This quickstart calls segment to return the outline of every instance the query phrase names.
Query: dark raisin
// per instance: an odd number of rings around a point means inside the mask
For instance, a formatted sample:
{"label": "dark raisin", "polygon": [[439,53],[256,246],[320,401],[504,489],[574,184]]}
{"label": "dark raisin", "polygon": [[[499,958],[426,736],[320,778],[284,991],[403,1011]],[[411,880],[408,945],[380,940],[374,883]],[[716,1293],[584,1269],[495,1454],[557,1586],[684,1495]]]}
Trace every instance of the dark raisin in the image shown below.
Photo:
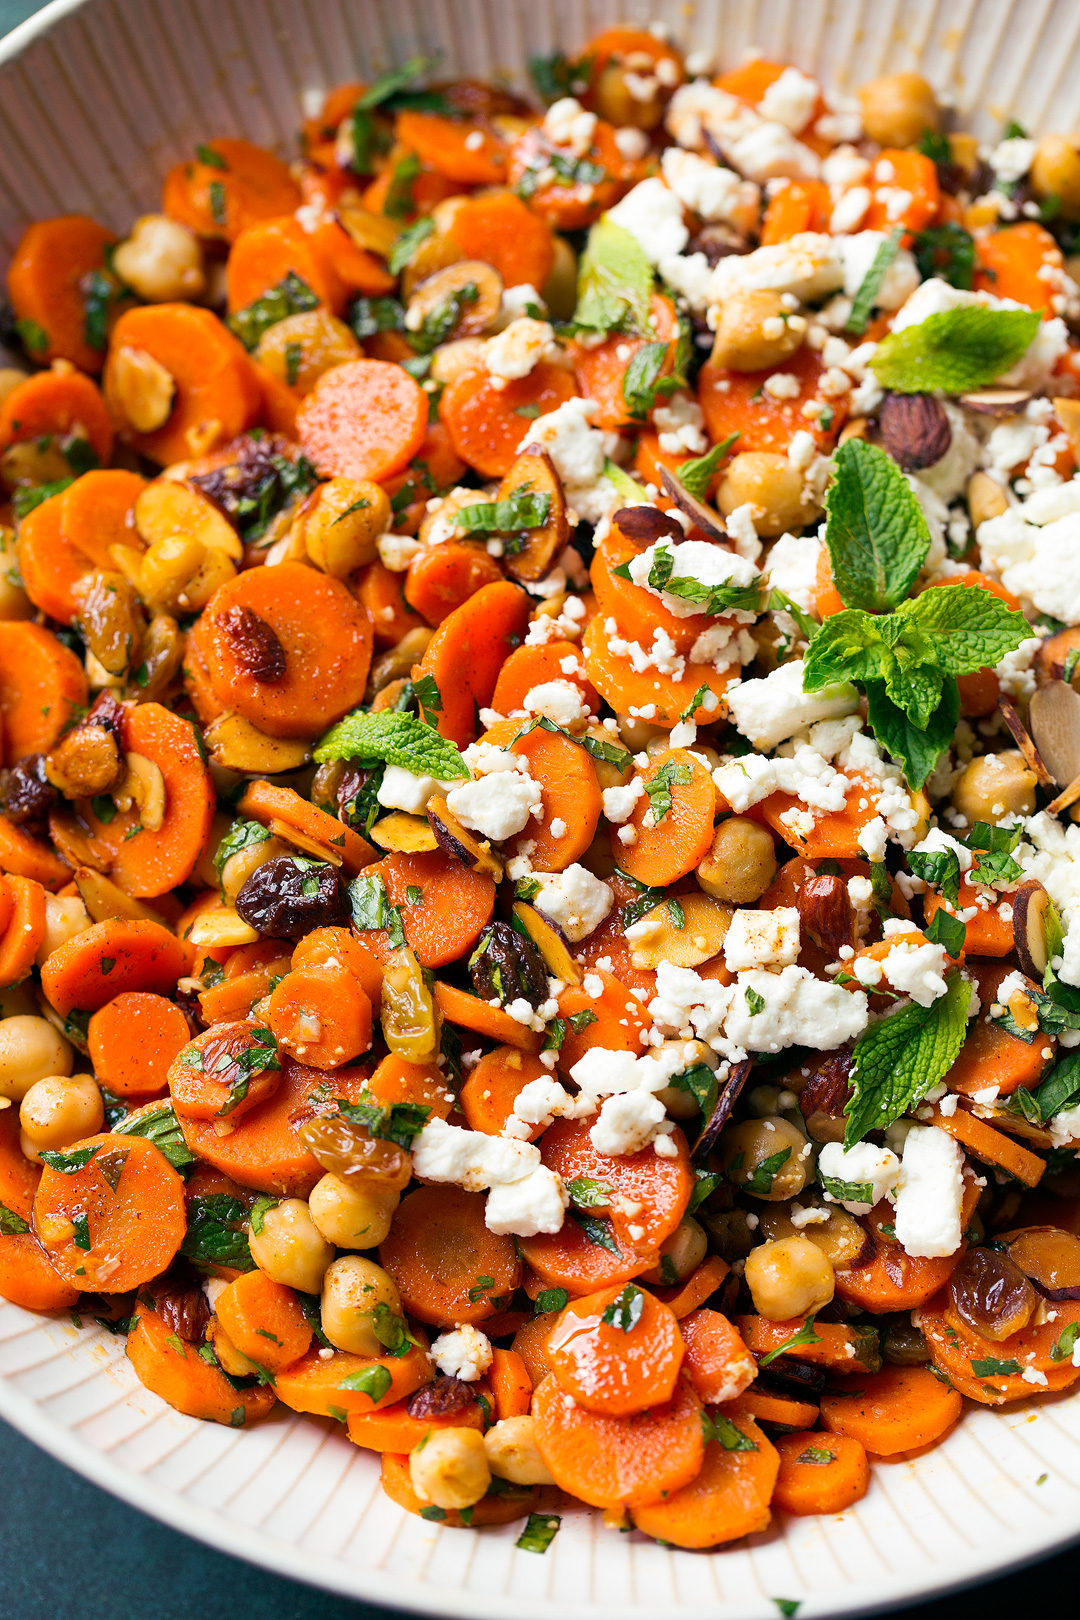
{"label": "dark raisin", "polygon": [[715,266],[721,258],[743,254],[746,249],[746,243],[732,229],[721,224],[706,225],[691,241],[685,250],[687,254],[702,253],[706,258],[711,268]]}
{"label": "dark raisin", "polygon": [[32,754],[21,759],[4,776],[2,791],[4,813],[11,822],[19,826],[42,822],[59,800],[59,793],[46,777],[44,772],[45,758],[44,754]]}
{"label": "dark raisin", "polygon": [[524,998],[534,1009],[549,998],[547,969],[539,950],[532,942],[504,921],[495,921],[484,930],[468,964],[473,986],[484,1000],[495,998],[502,1005]]}
{"label": "dark raisin", "polygon": [[234,656],[243,670],[260,684],[276,684],[284,678],[286,671],[286,656],[280,641],[270,625],[247,606],[234,605],[226,610],[220,621],[221,628],[231,645]]}
{"label": "dark raisin", "polygon": [[810,1136],[818,1142],[843,1139],[845,1125],[844,1112],[849,1098],[851,1059],[850,1050],[842,1049],[828,1055],[810,1076],[800,1094],[800,1105]]}
{"label": "dark raisin", "polygon": [[105,689],[99,695],[80,724],[82,726],[95,726],[103,730],[115,732],[119,731],[124,720],[126,712],[124,706],[111,690]]}
{"label": "dark raisin", "polygon": [[474,1400],[473,1392],[469,1384],[453,1376],[443,1375],[424,1386],[409,1398],[406,1409],[410,1416],[419,1419],[428,1419],[453,1415],[462,1410]]}
{"label": "dark raisin", "polygon": [[645,545],[654,544],[662,538],[669,537],[681,541],[685,539],[685,532],[676,519],[669,514],[652,507],[637,506],[618,510],[612,519],[624,536]]}
{"label": "dark raisin", "polygon": [[253,503],[257,503],[267,484],[277,477],[277,461],[288,448],[286,441],[268,437],[253,439],[245,437],[238,442],[236,459],[206,473],[192,476],[189,481],[218,506],[233,522],[244,516]]}
{"label": "dark raisin", "polygon": [[350,913],[336,871],[331,864],[288,856],[278,856],[262,864],[241,888],[236,900],[236,908],[243,920],[265,937],[297,941],[315,929],[327,926],[350,926]]}
{"label": "dark raisin", "polygon": [[949,1294],[952,1307],[958,1317],[977,1334],[997,1342],[1008,1339],[1025,1328],[1038,1306],[1040,1297],[1029,1279],[1007,1253],[986,1248],[973,1248],[961,1260],[949,1281]]}
{"label": "dark raisin", "polygon": [[797,904],[802,928],[806,934],[835,958],[843,946],[853,946],[857,943],[855,913],[844,878],[833,875],[817,875],[805,881],[798,893]]}
{"label": "dark raisin", "polygon": [[210,1311],[206,1297],[199,1283],[173,1279],[157,1281],[149,1285],[148,1291],[155,1302],[157,1312],[173,1334],[186,1343],[197,1343],[202,1340],[210,1317]]}

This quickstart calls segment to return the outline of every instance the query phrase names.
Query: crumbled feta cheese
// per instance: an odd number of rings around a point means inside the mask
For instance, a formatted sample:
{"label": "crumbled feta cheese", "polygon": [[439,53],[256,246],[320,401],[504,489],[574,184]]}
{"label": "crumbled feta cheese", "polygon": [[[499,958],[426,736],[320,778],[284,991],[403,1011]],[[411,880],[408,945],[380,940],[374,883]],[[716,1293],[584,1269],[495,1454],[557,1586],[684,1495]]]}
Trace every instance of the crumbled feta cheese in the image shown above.
{"label": "crumbled feta cheese", "polygon": [[625,786],[619,785],[603,790],[602,794],[604,817],[616,826],[626,822],[633,813],[634,805],[645,793],[645,784],[640,777],[634,776]]}
{"label": "crumbled feta cheese", "polygon": [[665,150],[661,156],[661,169],[667,185],[683,205],[709,223],[728,219],[739,204],[747,201],[747,189],[756,195],[756,187],[750,187],[734,172],[675,146]]}
{"label": "crumbled feta cheese", "polygon": [[[827,1202],[838,1202],[852,1214],[863,1215],[884,1198],[892,1195],[900,1174],[900,1160],[892,1150],[864,1141],[847,1150],[838,1142],[827,1142],[821,1148],[818,1159],[818,1173],[825,1188],[824,1196]],[[871,1195],[866,1200],[829,1192],[826,1180],[845,1184],[846,1188],[869,1189]]]}
{"label": "crumbled feta cheese", "polygon": [[799,730],[817,721],[852,714],[858,706],[858,695],[851,685],[842,683],[811,693],[804,692],[802,687],[804,664],[801,659],[783,664],[763,678],[743,682],[728,689],[727,704],[737,729],[760,750],[771,749]]}
{"label": "crumbled feta cheese", "polygon": [[542,132],[553,145],[570,149],[577,157],[583,157],[592,144],[597,121],[597,114],[586,111],[574,97],[565,97],[556,101],[549,107],[542,125]]}
{"label": "crumbled feta cheese", "polygon": [[496,1233],[529,1236],[560,1231],[569,1199],[560,1177],[542,1165],[539,1150],[531,1144],[454,1127],[437,1117],[430,1120],[413,1140],[412,1158],[415,1175],[429,1181],[453,1183],[473,1192],[489,1188],[485,1214],[487,1228]]}
{"label": "crumbled feta cheese", "polygon": [[907,1131],[895,1196],[894,1226],[897,1240],[909,1255],[916,1258],[946,1257],[956,1252],[962,1240],[961,1210],[964,1190],[963,1176],[964,1154],[959,1144],[939,1127],[912,1124]]}
{"label": "crumbled feta cheese", "polygon": [[528,691],[523,700],[523,707],[529,713],[545,716],[556,724],[568,728],[586,719],[590,712],[581,687],[570,680],[556,679],[539,684]]}
{"label": "crumbled feta cheese", "polygon": [[437,792],[448,793],[462,784],[462,778],[440,781],[427,775],[419,775],[398,766],[387,765],[377,795],[378,803],[386,808],[402,810],[414,814],[423,814],[431,796]]}
{"label": "crumbled feta cheese", "polygon": [[1037,142],[1024,137],[1012,137],[1002,141],[991,151],[987,160],[998,181],[1010,184],[1023,178],[1030,168],[1037,150]]}
{"label": "crumbled feta cheese", "polygon": [[513,321],[501,332],[489,340],[484,351],[484,366],[491,376],[507,380],[516,380],[529,375],[539,361],[547,357],[554,349],[554,333],[550,323],[525,316]]}
{"label": "crumbled feta cheese", "polygon": [[820,88],[815,80],[803,74],[796,67],[787,67],[768,87],[756,109],[762,118],[779,123],[794,135],[799,134],[809,121],[820,96]]}
{"label": "crumbled feta cheese", "polygon": [[589,422],[599,409],[595,401],[574,397],[529,425],[518,447],[519,453],[532,444],[538,444],[547,450],[563,484],[567,501],[584,521],[597,524],[620,502],[619,492],[604,474],[605,460],[618,451],[618,435],[593,428]]}
{"label": "crumbled feta cheese", "polygon": [[424,542],[419,541],[415,536],[401,534],[387,533],[378,537],[376,544],[382,565],[392,572],[405,572],[414,558],[426,549]]}
{"label": "crumbled feta cheese", "polygon": [[633,1155],[651,1144],[660,1156],[670,1156],[664,1149],[671,1145],[668,1141],[675,1127],[666,1117],[664,1106],[656,1095],[643,1089],[609,1096],[603,1103],[598,1120],[590,1129],[590,1140],[599,1153],[612,1156]]}
{"label": "crumbled feta cheese", "polygon": [[531,877],[542,886],[531,902],[559,927],[571,943],[577,943],[593,932],[610,912],[614,903],[612,891],[609,885],[596,877],[584,867],[576,863],[557,873],[534,872]]}
{"label": "crumbled feta cheese", "polygon": [[431,1344],[431,1354],[441,1373],[468,1382],[476,1381],[490,1368],[493,1358],[492,1344],[486,1335],[470,1324],[464,1324],[451,1331],[442,1332]]}
{"label": "crumbled feta cheese", "polygon": [[677,195],[659,178],[651,177],[640,182],[606,215],[608,219],[629,232],[636,240],[651,264],[656,265],[665,255],[679,255],[689,239],[689,232],[683,220],[683,207]]}
{"label": "crumbled feta cheese", "polygon": [[614,139],[621,156],[630,161],[640,160],[648,152],[649,142],[646,132],[634,126],[630,125],[615,128]]}
{"label": "crumbled feta cheese", "polygon": [[659,552],[664,552],[672,558],[671,578],[689,578],[708,586],[727,584],[738,586],[750,585],[756,577],[756,570],[749,561],[717,544],[705,541],[676,542],[666,537],[630,560],[629,571],[632,582],[659,598],[667,609],[678,617],[690,617],[701,613],[700,605],[649,584],[649,577]]}
{"label": "crumbled feta cheese", "polygon": [[787,966],[796,962],[800,948],[800,922],[798,909],[794,907],[779,907],[772,910],[736,910],[723,942],[725,964],[729,971],[761,967]]}
{"label": "crumbled feta cheese", "polygon": [[[787,966],[778,974],[757,970],[739,973],[737,986],[726,987],[732,992],[724,1027],[727,1038],[750,1051],[776,1052],[796,1043],[827,1051],[858,1035],[866,1028],[868,1018],[866,998],[861,991],[852,992],[814,977],[806,968]],[[752,1011],[748,991],[765,1003],[757,1012]]]}
{"label": "crumbled feta cheese", "polygon": [[659,435],[660,449],[667,454],[678,455],[684,454],[701,455],[708,449],[708,440],[704,432],[704,416],[700,405],[689,395],[681,391],[674,394],[667,404],[658,404],[653,411],[653,423]]}
{"label": "crumbled feta cheese", "polygon": [[447,804],[464,825],[494,842],[500,842],[523,830],[530,818],[543,814],[542,786],[527,775],[508,771],[494,771],[455,789],[447,795]]}
{"label": "crumbled feta cheese", "polygon": [[1005,587],[1031,603],[1038,611],[1057,617],[1070,626],[1080,623],[1080,478],[1075,477],[1067,483],[1037,492],[1021,505],[983,522],[976,533],[984,566],[998,576]]}
{"label": "crumbled feta cheese", "polygon": [[927,942],[916,946],[899,940],[882,959],[882,969],[891,987],[898,992],[906,995],[923,1007],[928,1007],[947,992],[948,988],[944,973],[947,956],[943,946]]}
{"label": "crumbled feta cheese", "polygon": [[596,1111],[596,1104],[593,1098],[583,1093],[571,1096],[559,1082],[549,1077],[541,1077],[527,1083],[515,1098],[513,1108],[500,1134],[525,1141],[536,1131],[543,1132],[557,1117],[576,1118],[587,1117]]}

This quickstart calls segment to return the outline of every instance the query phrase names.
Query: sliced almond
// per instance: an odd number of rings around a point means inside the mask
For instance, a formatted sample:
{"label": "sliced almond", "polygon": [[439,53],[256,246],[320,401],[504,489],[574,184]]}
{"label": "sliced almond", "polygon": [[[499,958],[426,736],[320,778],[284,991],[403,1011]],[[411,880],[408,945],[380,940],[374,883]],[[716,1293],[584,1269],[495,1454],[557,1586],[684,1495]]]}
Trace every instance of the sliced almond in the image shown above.
{"label": "sliced almond", "polygon": [[976,471],[967,482],[966,496],[970,518],[975,530],[984,522],[1005,512],[1009,506],[1003,487],[983,471]]}
{"label": "sliced almond", "polygon": [[541,526],[510,537],[504,543],[503,563],[507,572],[519,580],[534,581],[546,575],[570,538],[566,504],[561,482],[548,453],[539,445],[529,445],[518,457],[500,485],[496,499],[502,501],[516,495],[548,496],[547,519]]}
{"label": "sliced almond", "polygon": [[127,894],[112,880],[89,867],[81,866],[74,872],[74,882],[90,916],[96,922],[117,918],[152,921],[166,925],[160,912]]}
{"label": "sliced almond", "polygon": [[271,737],[259,730],[246,719],[234,713],[228,712],[215,718],[205,730],[205,741],[214,763],[226,769],[253,775],[277,775],[301,769],[310,757],[310,744],[302,739],[282,739]]}
{"label": "sliced almond", "polygon": [[126,774],[113,794],[117,808],[123,811],[137,808],[141,828],[151,832],[161,830],[167,806],[166,788],[163,774],[159,766],[145,756],[130,752],[126,757]]}
{"label": "sliced almond", "polygon": [[[668,468],[661,466],[660,475],[665,494],[713,541],[727,542],[727,533],[723,519],[716,509],[701,501],[685,488]],[[625,529],[625,525],[620,523],[620,528]]]}
{"label": "sliced almond", "polygon": [[1060,788],[1072,783],[1080,776],[1080,694],[1064,681],[1054,680],[1038,688],[1031,698],[1029,709],[1029,722],[1032,740],[1053,782]]}
{"label": "sliced almond", "polygon": [[188,929],[186,936],[192,945],[205,949],[255,943],[260,937],[257,932],[244,921],[235,910],[223,907],[211,909],[197,916]]}
{"label": "sliced almond", "polygon": [[997,417],[1006,417],[1016,415],[1023,410],[1033,397],[1030,390],[1022,389],[983,389],[960,396],[960,404],[966,408],[981,414]]}
{"label": "sliced almond", "polygon": [[633,925],[628,934],[633,947],[632,963],[639,970],[653,969],[666,962],[677,967],[692,968],[714,957],[720,952],[734,913],[732,907],[707,895],[693,893],[662,901]]}
{"label": "sliced almond", "polygon": [[491,877],[497,884],[503,880],[504,868],[501,858],[493,851],[488,840],[481,840],[461,823],[449,808],[445,796],[434,794],[427,804],[427,817],[439,845],[447,853],[462,861],[466,866]]}
{"label": "sliced almond", "polygon": [[333,849],[327,844],[313,838],[278,817],[271,817],[267,825],[271,833],[283,841],[302,851],[314,859],[324,861],[336,867],[343,864],[343,856],[340,850]]}
{"label": "sliced almond", "polygon": [[148,484],[137,497],[134,512],[136,530],[148,546],[169,539],[196,540],[209,549],[222,552],[237,564],[243,559],[243,549],[239,536],[224,516],[204,494],[188,485],[161,477]]}
{"label": "sliced almond", "polygon": [[352,205],[343,205],[338,209],[337,220],[357,247],[386,260],[401,232],[396,223],[385,216],[373,213],[361,207]]}
{"label": "sliced almond", "polygon": [[429,822],[424,817],[412,815],[402,811],[394,811],[375,822],[370,831],[371,841],[385,851],[412,853],[431,852],[439,848],[439,842]]}
{"label": "sliced almond", "polygon": [[998,700],[998,706],[1002,715],[1026,762],[1044,788],[1054,785],[1054,779],[1044,763],[1034,742],[1024,725],[1015,707],[1009,698],[1002,694]]}

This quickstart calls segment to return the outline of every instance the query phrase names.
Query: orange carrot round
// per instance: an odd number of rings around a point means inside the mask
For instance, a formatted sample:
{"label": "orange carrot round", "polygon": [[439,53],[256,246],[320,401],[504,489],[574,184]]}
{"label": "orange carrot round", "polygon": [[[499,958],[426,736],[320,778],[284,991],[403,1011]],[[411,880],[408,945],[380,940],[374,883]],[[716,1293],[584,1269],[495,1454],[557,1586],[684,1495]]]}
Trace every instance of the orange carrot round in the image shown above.
{"label": "orange carrot round", "polygon": [[496,1420],[526,1414],[530,1407],[533,1386],[531,1378],[522,1356],[513,1350],[508,1350],[495,1347],[489,1376],[494,1400]]}
{"label": "orange carrot round", "polygon": [[438,731],[462,748],[476,739],[478,709],[490,706],[499,674],[507,655],[523,636],[529,613],[528,597],[518,586],[505,582],[484,586],[441,623],[414,672],[415,679],[432,676],[441,694],[442,708],[435,717]]}
{"label": "orange carrot round", "polygon": [[242,1355],[273,1372],[290,1365],[306,1353],[314,1331],[294,1291],[273,1280],[257,1269],[238,1276],[219,1293],[215,1302],[214,1311],[227,1337]]}
{"label": "orange carrot round", "polygon": [[561,1388],[553,1375],[547,1376],[534,1393],[533,1410],[536,1444],[558,1486],[591,1505],[603,1508],[627,1506],[633,1509],[671,1497],[700,1473],[704,1452],[700,1402],[687,1383],[680,1383],[671,1402],[622,1418],[585,1410]]}
{"label": "orange carrot round", "polygon": [[424,439],[428,420],[428,397],[409,374],[399,366],[384,361],[364,359],[344,362],[323,374],[302,403],[296,420],[301,446],[323,476],[378,481],[403,469],[418,451]]}
{"label": "orange carrot round", "polygon": [[[497,1313],[493,1299],[511,1295],[520,1281],[521,1267],[512,1238],[491,1233],[484,1224],[485,1199],[482,1194],[466,1192],[452,1185],[424,1186],[404,1197],[396,1213],[388,1236],[380,1247],[380,1259],[397,1284],[405,1309],[423,1321],[442,1326],[464,1323],[479,1324]],[[477,1284],[480,1277],[491,1278],[491,1284]]]}
{"label": "orange carrot round", "polygon": [[315,252],[313,236],[303,230],[293,213],[282,217],[261,220],[245,228],[234,242],[227,261],[227,301],[230,314],[243,310],[281,283],[289,275],[299,278],[321,304],[335,314],[340,314],[345,302],[345,289],[332,267]]}
{"label": "orange carrot round", "polygon": [[160,994],[146,991],[123,992],[94,1013],[89,1022],[88,1037],[91,1060],[100,1083],[118,1096],[145,1096],[159,1093],[167,1085],[168,1068],[190,1038],[188,1023],[180,1008]]}
{"label": "orange carrot round", "polygon": [[46,892],[41,884],[31,879],[9,874],[4,881],[13,897],[13,908],[0,941],[0,988],[23,981],[31,971],[38,952],[45,939],[46,923]]}
{"label": "orange carrot round", "polygon": [[[591,1120],[557,1119],[544,1134],[540,1144],[543,1163],[558,1173],[567,1184],[583,1178],[610,1190],[611,1209],[597,1208],[596,1213],[609,1218],[616,1236],[640,1250],[663,1244],[674,1231],[684,1213],[694,1184],[685,1139],[677,1128],[670,1139],[677,1151],[674,1157],[659,1157],[651,1146],[631,1155],[603,1155],[593,1144],[590,1135]],[[635,1215],[626,1216],[625,1207],[638,1206]]]}
{"label": "orange carrot round", "polygon": [[[587,677],[617,713],[627,714],[632,710],[638,711],[659,725],[671,728],[683,714],[701,724],[709,724],[721,716],[724,693],[736,676],[737,665],[718,671],[710,664],[687,663],[681,676],[665,675],[654,669],[636,670],[629,656],[611,651],[607,618],[598,614],[588,623],[583,640]],[[627,640],[616,620],[619,639]]]}
{"label": "orange carrot round", "polygon": [[271,994],[266,1020],[280,1045],[302,1063],[324,1070],[334,1070],[370,1048],[372,1035],[372,1011],[370,999],[346,968],[321,965],[291,970]]}
{"label": "orange carrot round", "polygon": [[599,696],[585,676],[579,647],[571,641],[556,640],[540,645],[523,645],[511,652],[499,674],[492,700],[492,706],[499,714],[510,715],[524,707],[524,699],[533,688],[553,680],[567,681],[576,686],[593,712],[599,710]]}
{"label": "orange carrot round", "polygon": [[865,1449],[860,1441],[846,1434],[809,1431],[780,1436],[775,1443],[780,1460],[774,1498],[777,1508],[795,1515],[840,1513],[865,1495],[869,1484],[869,1467]]}
{"label": "orange carrot round", "polygon": [[679,1322],[686,1349],[684,1371],[703,1401],[712,1404],[728,1400],[741,1393],[751,1384],[756,1374],[756,1365],[737,1329],[720,1311],[699,1309],[691,1312]]}
{"label": "orange carrot round", "polygon": [[[432,1365],[425,1348],[413,1345],[403,1356],[362,1357],[337,1351],[331,1358],[320,1357],[318,1345],[313,1345],[304,1356],[276,1375],[275,1388],[281,1401],[292,1410],[326,1416],[357,1413],[365,1414],[390,1407],[432,1379]],[[348,1387],[348,1381],[367,1370],[383,1367],[391,1379],[384,1394],[375,1401],[362,1389]]]}
{"label": "orange carrot round", "polygon": [[127,1339],[127,1355],[141,1383],[181,1413],[236,1428],[265,1416],[274,1405],[275,1393],[268,1385],[237,1390],[217,1365],[201,1358],[196,1345],[182,1342],[160,1311],[149,1309],[145,1300],[137,1300],[134,1309],[135,1324]]}
{"label": "orange carrot round", "polygon": [[[365,876],[382,878],[390,904],[399,907],[406,939],[423,967],[437,968],[457,960],[471,950],[494,913],[495,886],[490,877],[467,868],[440,850],[415,854],[392,852],[377,864],[366,869]],[[420,889],[422,898],[418,901],[409,898],[408,890]],[[385,941],[385,930],[367,937]]]}
{"label": "orange carrot round", "polygon": [[[472,1070],[460,1093],[459,1103],[470,1129],[498,1136],[512,1113],[515,1099],[528,1083],[548,1076],[549,1072],[536,1056],[526,1054],[509,1045],[503,1045],[484,1055]],[[539,1127],[533,1127],[528,1140],[535,1140],[540,1133]]]}
{"label": "orange carrot round", "polygon": [[113,449],[113,426],[105,401],[95,383],[79,372],[52,370],[35,374],[12,390],[0,406],[0,451],[14,443],[51,437],[62,441],[72,436],[85,438],[100,462],[108,462]]}
{"label": "orange carrot round", "polygon": [[726,1449],[718,1440],[709,1441],[702,1466],[693,1481],[660,1500],[634,1508],[634,1525],[645,1533],[678,1547],[697,1549],[716,1546],[769,1528],[770,1503],[779,1468],[778,1452],[751,1417],[740,1415],[734,1426],[753,1449]]}
{"label": "orange carrot round", "polygon": [[445,1021],[515,1049],[521,1053],[534,1054],[540,1050],[542,1036],[528,1027],[518,1023],[501,1007],[493,1006],[474,995],[441,981],[435,983],[435,999],[439,1012]]}
{"label": "orange carrot round", "polygon": [[[642,775],[647,790],[654,785],[657,791],[638,800],[630,821],[638,836],[621,857],[622,868],[638,882],[663,888],[694,870],[710,849],[717,806],[715,787],[707,770],[685,750],[673,749],[654,757]],[[663,800],[670,796],[670,808],[665,810]]]}
{"label": "orange carrot round", "polygon": [[365,1449],[381,1453],[397,1453],[410,1452],[430,1434],[446,1428],[465,1428],[483,1431],[485,1417],[479,1404],[475,1399],[447,1416],[414,1417],[408,1412],[408,1400],[401,1400],[388,1407],[382,1407],[370,1412],[348,1414],[348,1432],[350,1440]]}
{"label": "orange carrot round", "polygon": [[554,245],[550,228],[511,191],[494,191],[470,197],[462,203],[453,216],[447,235],[461,250],[463,258],[484,261],[494,266],[507,286],[529,285],[540,290],[547,280],[554,261]]}
{"label": "orange carrot round", "polygon": [[549,414],[577,393],[571,371],[542,359],[525,378],[514,380],[497,390],[486,370],[461,373],[445,389],[440,404],[440,414],[459,458],[487,478],[503,477],[511,469],[528,428],[525,416]]}
{"label": "orange carrot round", "polygon": [[182,943],[162,925],[150,921],[113,918],[92,925],[53,951],[41,970],[42,989],[50,1004],[64,1017],[76,1009],[93,1013],[124,991],[151,990],[163,993],[174,989],[177,980],[185,970],[187,957]]}
{"label": "orange carrot round", "polygon": [[202,236],[234,242],[243,230],[258,221],[293,212],[300,205],[300,192],[286,165],[271,152],[248,141],[231,138],[217,138],[205,143],[206,150],[216,155],[216,160],[176,164],[165,177],[162,210]]}
{"label": "orange carrot round", "polygon": [[419,553],[410,563],[405,580],[404,593],[407,604],[419,612],[429,625],[436,627],[481,587],[502,580],[503,574],[496,560],[479,546],[450,541]]}
{"label": "orange carrot round", "polygon": [[388,570],[378,558],[362,570],[356,588],[356,594],[372,621],[375,647],[383,649],[395,646],[411,630],[424,628],[425,620],[407,603],[404,592],[406,573]]}
{"label": "orange carrot round", "polygon": [[232,1126],[275,1095],[281,1080],[281,1061],[266,1028],[242,1020],[229,1024],[217,1024],[188,1042],[171,1064],[167,1076],[173,1106],[178,1116],[186,1120],[229,1120]]}
{"label": "orange carrot round", "polygon": [[78,605],[72,589],[86,573],[115,569],[110,547],[120,544],[139,551],[143,544],[134,527],[134,502],[146,482],[138,475],[122,469],[95,469],[78,478],[65,492],[35,508],[19,526],[19,566],[30,600],[49,616],[69,625],[78,614]]}
{"label": "orange carrot round", "polygon": [[115,234],[83,215],[68,215],[31,223],[21,238],[8,271],[8,288],[15,315],[23,325],[25,345],[35,360],[46,362],[62,357],[83,371],[97,374],[101,369],[104,353],[87,341],[83,279],[89,272],[105,268],[105,249],[116,241]]}
{"label": "orange carrot round", "polygon": [[959,1417],[962,1407],[961,1396],[924,1366],[888,1366],[871,1375],[858,1375],[856,1389],[850,1394],[828,1394],[821,1399],[821,1420],[827,1430],[856,1439],[874,1456],[890,1456],[915,1449],[940,1439]]}
{"label": "orange carrot round", "polygon": [[[630,1052],[639,1057],[644,1049],[644,1038],[649,1026],[640,1002],[630,992],[624,983],[603,967],[594,970],[602,985],[601,994],[594,997],[581,985],[569,985],[559,994],[559,1014],[568,1024],[559,1053],[559,1068],[568,1074],[583,1055],[593,1047],[603,1047],[609,1050]],[[570,1020],[578,1020],[583,1026],[576,1030]]]}
{"label": "orange carrot round", "polygon": [[654,1296],[631,1283],[577,1298],[565,1308],[550,1337],[549,1348],[554,1376],[561,1389],[587,1410],[622,1418],[672,1399],[685,1349],[674,1315]]}
{"label": "orange carrot round", "polygon": [[[497,185],[506,174],[507,148],[492,129],[483,122],[453,119],[435,113],[404,111],[398,114],[395,127],[398,140],[438,173],[455,182],[470,185]],[[479,132],[479,142],[472,138]]]}

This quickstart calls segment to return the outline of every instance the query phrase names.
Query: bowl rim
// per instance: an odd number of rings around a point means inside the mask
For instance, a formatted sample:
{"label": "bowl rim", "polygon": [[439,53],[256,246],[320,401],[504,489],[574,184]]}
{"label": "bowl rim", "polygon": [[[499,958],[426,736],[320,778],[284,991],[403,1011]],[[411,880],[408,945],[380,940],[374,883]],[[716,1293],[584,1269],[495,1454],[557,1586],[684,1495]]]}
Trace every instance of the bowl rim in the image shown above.
{"label": "bowl rim", "polygon": [[[0,1375],[0,1416],[28,1440],[96,1486],[168,1527],[223,1553],[311,1587],[448,1620],[506,1620],[508,1603],[513,1605],[515,1620],[553,1620],[557,1604],[566,1613],[565,1605],[554,1597],[535,1601],[518,1592],[511,1598],[434,1586],[398,1572],[366,1570],[339,1557],[289,1547],[238,1520],[223,1515],[121,1465],[83,1441]],[[811,1591],[797,1602],[802,1617],[861,1616],[885,1613],[973,1588],[1041,1561],[1080,1542],[1080,1521],[1071,1529],[1057,1527],[1016,1535],[995,1555],[979,1547],[954,1564],[943,1580],[934,1565],[914,1582],[895,1576],[883,1593],[880,1580],[850,1587],[823,1602]],[[91,7],[96,0],[50,0],[0,39],[0,69],[10,64],[71,15]],[[671,1611],[682,1620],[714,1620],[725,1611],[715,1603],[683,1606]],[[591,1604],[588,1620],[625,1620],[625,1604]],[[52,1317],[25,1313],[39,1323]],[[774,1620],[772,1608],[759,1611]]]}

